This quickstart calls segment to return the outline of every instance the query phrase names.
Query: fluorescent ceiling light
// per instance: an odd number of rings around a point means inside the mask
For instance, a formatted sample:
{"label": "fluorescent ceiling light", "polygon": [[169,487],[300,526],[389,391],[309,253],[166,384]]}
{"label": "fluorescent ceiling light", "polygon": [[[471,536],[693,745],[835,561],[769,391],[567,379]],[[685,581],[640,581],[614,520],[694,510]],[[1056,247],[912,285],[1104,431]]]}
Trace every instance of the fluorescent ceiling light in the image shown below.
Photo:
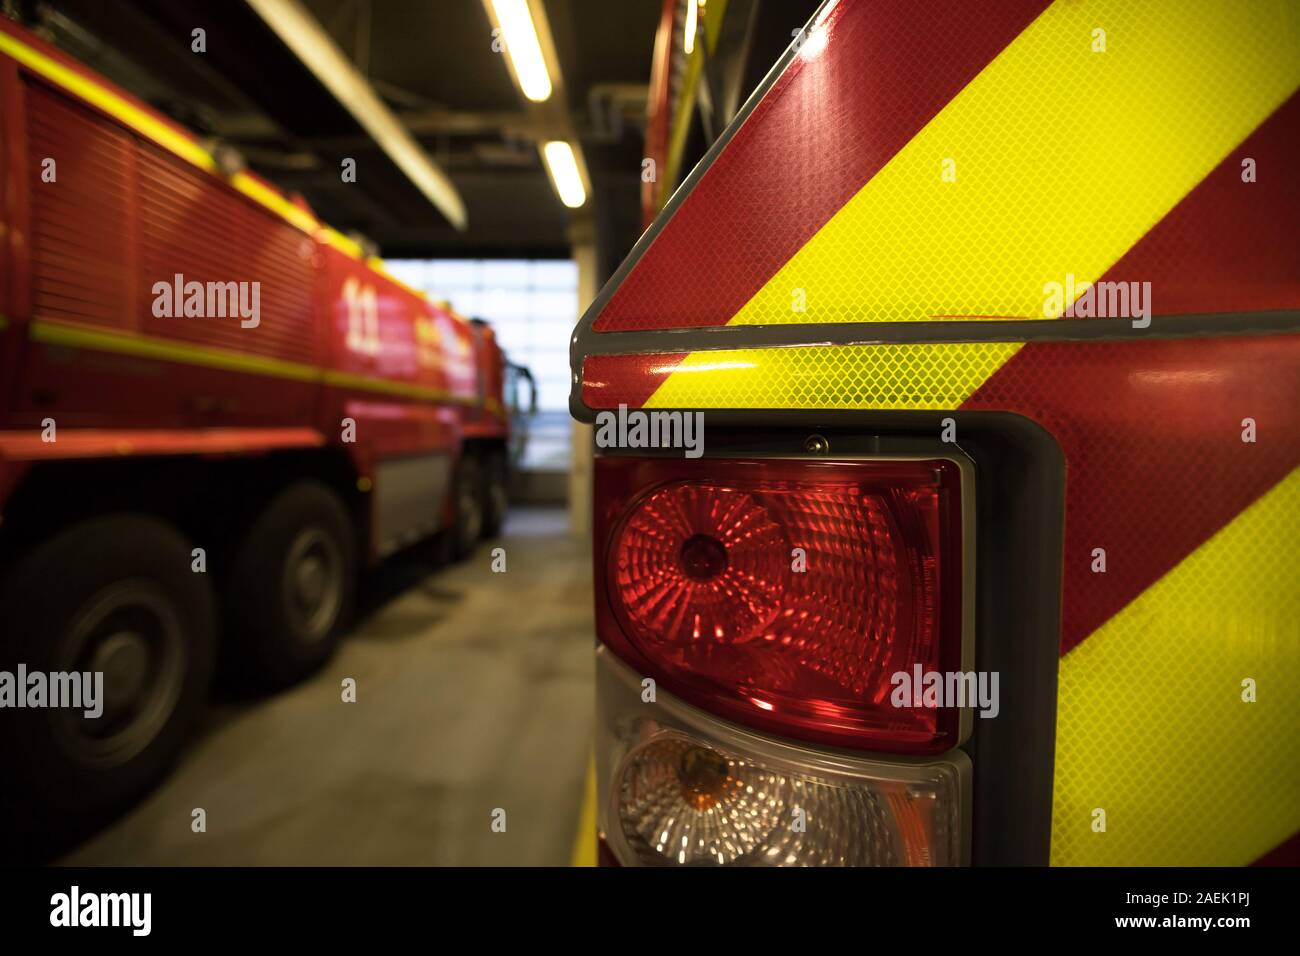
{"label": "fluorescent ceiling light", "polygon": [[527,0],[490,0],[505,43],[505,51],[511,62],[516,80],[526,98],[534,102],[546,101],[552,93],[552,83],[546,66],[537,32]]}
{"label": "fluorescent ceiling light", "polygon": [[578,168],[574,151],[567,141],[549,141],[544,144],[542,151],[546,165],[554,186],[562,202],[569,208],[580,208],[586,201],[586,191]]}
{"label": "fluorescent ceiling light", "polygon": [[296,0],[246,0],[250,5],[331,94],[339,101],[419,190],[459,231],[466,227],[466,211],[457,190],[445,173],[437,167],[403,125],[374,92],[369,83],[340,50],[314,17]]}
{"label": "fluorescent ceiling light", "polygon": [[687,5],[684,28],[684,52],[689,55],[693,53],[698,26],[698,5],[696,0],[688,0]]}

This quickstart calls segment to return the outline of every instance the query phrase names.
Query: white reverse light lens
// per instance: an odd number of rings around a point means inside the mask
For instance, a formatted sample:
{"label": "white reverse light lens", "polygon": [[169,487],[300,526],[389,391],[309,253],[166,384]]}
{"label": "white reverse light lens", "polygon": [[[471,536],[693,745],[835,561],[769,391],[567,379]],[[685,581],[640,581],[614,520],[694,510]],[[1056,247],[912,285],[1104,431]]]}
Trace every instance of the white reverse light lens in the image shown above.
{"label": "white reverse light lens", "polygon": [[585,203],[586,193],[573,150],[569,143],[564,141],[549,141],[544,144],[542,152],[551,178],[557,192],[564,205],[570,208],[579,208]]}
{"label": "white reverse light lens", "polygon": [[509,57],[522,92],[532,102],[543,102],[551,96],[552,85],[527,0],[492,0],[492,6],[504,38],[506,52]]}
{"label": "white reverse light lens", "polygon": [[598,757],[602,790],[601,829],[612,851],[623,865],[715,865],[774,866],[953,865],[963,862],[966,782],[969,778],[969,761],[960,751],[929,761],[867,760],[760,737],[699,712],[659,689],[654,704],[642,701],[640,681],[604,647],[598,653]]}

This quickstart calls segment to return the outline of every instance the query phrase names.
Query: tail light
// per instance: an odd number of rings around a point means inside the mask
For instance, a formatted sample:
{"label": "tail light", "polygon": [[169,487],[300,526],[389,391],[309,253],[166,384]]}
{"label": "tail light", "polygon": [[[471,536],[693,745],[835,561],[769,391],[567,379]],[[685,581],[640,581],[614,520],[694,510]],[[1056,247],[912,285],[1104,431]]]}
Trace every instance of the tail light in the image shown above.
{"label": "tail light", "polygon": [[598,650],[597,757],[602,848],[616,862],[629,865],[946,865],[966,862],[971,762],[957,747],[969,730],[969,710],[899,699],[897,675],[965,671],[969,656],[973,484],[968,463],[955,457],[890,457],[836,461],[771,458],[683,459],[610,456],[596,459],[595,514]]}
{"label": "tail light", "polygon": [[962,671],[964,654],[963,553],[969,543],[962,529],[962,468],[951,459],[812,462],[777,459],[728,460],[606,457],[597,460],[597,519],[598,613],[601,638],[621,659],[693,705],[748,726],[827,745],[934,755],[956,746],[962,736],[962,710],[898,705],[899,674]]}

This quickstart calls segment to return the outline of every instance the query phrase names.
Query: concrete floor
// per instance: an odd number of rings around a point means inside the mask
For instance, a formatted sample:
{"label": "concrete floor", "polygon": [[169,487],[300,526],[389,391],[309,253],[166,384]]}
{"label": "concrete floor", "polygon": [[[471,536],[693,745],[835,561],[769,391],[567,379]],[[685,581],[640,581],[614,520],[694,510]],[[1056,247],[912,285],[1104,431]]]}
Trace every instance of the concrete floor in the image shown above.
{"label": "concrete floor", "polygon": [[[503,540],[482,545],[466,563],[438,569],[416,554],[402,555],[382,565],[363,586],[363,616],[330,665],[307,682],[267,699],[216,704],[169,779],[136,809],[62,859],[68,864],[427,865],[567,865],[570,859],[580,812],[592,736],[593,676],[589,545],[569,538],[562,510],[513,511]],[[341,681],[348,676],[357,680],[357,703],[341,702]],[[491,550],[506,548],[507,572],[491,573]],[[191,831],[193,808],[206,810],[207,832]],[[492,832],[492,814],[497,807],[506,810],[506,832]]]}

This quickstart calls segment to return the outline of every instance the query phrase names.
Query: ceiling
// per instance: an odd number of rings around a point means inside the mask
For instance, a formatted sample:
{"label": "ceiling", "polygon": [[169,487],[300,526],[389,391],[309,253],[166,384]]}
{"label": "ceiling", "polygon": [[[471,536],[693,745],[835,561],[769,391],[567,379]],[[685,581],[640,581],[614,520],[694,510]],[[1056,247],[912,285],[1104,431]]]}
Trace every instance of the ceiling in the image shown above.
{"label": "ceiling", "polygon": [[[567,210],[555,195],[536,151],[536,138],[554,136],[517,92],[501,55],[493,51],[490,23],[480,0],[301,0],[458,189],[467,209],[468,227],[458,232],[394,165],[365,132],[244,2],[137,0],[131,4],[84,0],[46,0],[18,5],[56,43],[113,80],[196,129],[237,147],[250,166],[286,190],[301,193],[323,219],[342,230],[363,233],[388,257],[568,256],[572,226],[596,227],[620,257],[640,233],[639,195],[646,90],[661,0],[544,0],[564,83],[565,117],[582,145],[595,197],[580,211]],[[339,172],[345,157],[357,160],[357,182],[344,184]],[[205,29],[207,52],[191,52],[191,30]]]}

